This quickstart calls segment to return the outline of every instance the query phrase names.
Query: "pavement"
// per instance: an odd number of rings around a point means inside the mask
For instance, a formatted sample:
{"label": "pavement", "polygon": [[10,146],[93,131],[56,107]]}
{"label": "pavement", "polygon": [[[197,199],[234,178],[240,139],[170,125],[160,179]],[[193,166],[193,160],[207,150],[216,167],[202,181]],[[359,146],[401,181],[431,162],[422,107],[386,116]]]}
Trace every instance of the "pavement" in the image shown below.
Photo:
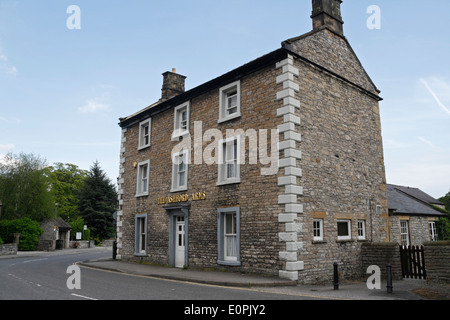
{"label": "pavement", "polygon": [[[108,259],[91,260],[78,262],[78,266],[137,276],[149,277],[174,281],[181,281],[203,285],[235,287],[247,290],[254,290],[315,299],[338,300],[450,300],[450,284],[444,284],[430,283],[424,280],[405,279],[393,282],[393,293],[387,293],[385,280],[381,280],[381,289],[368,290],[366,280],[356,281],[341,281],[338,290],[334,290],[333,284],[315,285],[302,285],[295,282],[274,277],[239,273],[204,270],[183,269],[152,265],[147,263],[127,262],[106,258]],[[10,258],[33,257],[50,253],[38,252],[31,252],[23,253],[19,252],[17,256],[0,257],[0,259]],[[54,255],[76,253],[82,250],[96,250],[92,249],[75,249],[55,251]],[[103,248],[102,250],[111,250]]]}
{"label": "pavement", "polygon": [[84,267],[92,268],[138,276],[150,277],[162,279],[187,282],[208,285],[235,287],[267,292],[310,298],[332,300],[450,300],[450,285],[441,285],[421,280],[407,279],[393,282],[393,293],[387,293],[386,282],[382,280],[381,289],[368,290],[366,281],[346,281],[339,284],[339,290],[334,290],[333,284],[319,285],[300,285],[295,282],[274,277],[240,273],[172,268],[143,263],[129,262],[108,259],[101,260],[84,261],[78,264]]}

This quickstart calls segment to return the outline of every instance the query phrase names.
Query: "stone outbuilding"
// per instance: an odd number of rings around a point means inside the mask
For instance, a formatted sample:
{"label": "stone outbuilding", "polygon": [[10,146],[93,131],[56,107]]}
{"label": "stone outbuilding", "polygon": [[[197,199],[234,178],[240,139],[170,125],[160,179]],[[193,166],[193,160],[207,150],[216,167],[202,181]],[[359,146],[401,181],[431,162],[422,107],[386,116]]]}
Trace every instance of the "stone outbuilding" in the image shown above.
{"label": "stone outbuilding", "polygon": [[431,241],[437,241],[438,237],[436,225],[436,221],[441,217],[448,215],[436,208],[442,208],[445,204],[434,198],[417,188],[388,184],[387,191],[390,225],[390,240],[404,246],[417,245],[421,245],[426,242]]}
{"label": "stone outbuilding", "polygon": [[38,251],[52,251],[58,249],[65,249],[69,248],[70,242],[70,233],[71,229],[70,225],[60,218],[55,219],[51,219],[43,221],[40,225],[42,230],[43,230],[43,234],[40,236],[37,248]]}

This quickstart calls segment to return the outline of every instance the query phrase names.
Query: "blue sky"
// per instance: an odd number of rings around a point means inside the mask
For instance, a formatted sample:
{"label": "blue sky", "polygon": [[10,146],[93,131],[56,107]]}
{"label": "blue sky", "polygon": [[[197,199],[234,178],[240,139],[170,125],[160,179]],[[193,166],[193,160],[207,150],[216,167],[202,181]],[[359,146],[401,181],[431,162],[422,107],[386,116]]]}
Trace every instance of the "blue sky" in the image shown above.
{"label": "blue sky", "polygon": [[[163,72],[176,68],[179,73],[187,76],[186,87],[190,89],[278,48],[283,40],[309,32],[312,27],[310,16],[312,8],[310,0],[239,0],[130,1],[104,0],[0,0],[0,157],[9,152],[38,154],[52,164],[56,162],[72,163],[87,170],[96,159],[114,182],[118,175],[120,144],[118,118],[129,115],[160,99]],[[345,34],[369,75],[380,90],[384,101],[380,102],[386,170],[388,183],[418,187],[435,197],[444,196],[450,189],[450,38],[446,24],[450,7],[449,0],[412,1],[408,0],[345,0],[342,6]],[[381,8],[381,29],[368,29],[366,22],[371,15],[366,10],[371,4]],[[72,15],[66,11],[71,4],[80,7],[81,29],[68,30],[66,20]]]}

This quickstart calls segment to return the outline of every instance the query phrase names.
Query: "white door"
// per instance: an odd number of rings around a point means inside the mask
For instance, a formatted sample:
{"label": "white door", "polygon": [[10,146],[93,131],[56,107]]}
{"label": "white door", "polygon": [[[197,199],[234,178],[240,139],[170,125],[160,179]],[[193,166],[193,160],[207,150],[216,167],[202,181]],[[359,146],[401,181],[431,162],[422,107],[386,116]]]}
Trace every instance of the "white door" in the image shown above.
{"label": "white door", "polygon": [[184,267],[185,263],[185,224],[184,217],[177,217],[176,227],[175,242],[175,267],[181,268]]}

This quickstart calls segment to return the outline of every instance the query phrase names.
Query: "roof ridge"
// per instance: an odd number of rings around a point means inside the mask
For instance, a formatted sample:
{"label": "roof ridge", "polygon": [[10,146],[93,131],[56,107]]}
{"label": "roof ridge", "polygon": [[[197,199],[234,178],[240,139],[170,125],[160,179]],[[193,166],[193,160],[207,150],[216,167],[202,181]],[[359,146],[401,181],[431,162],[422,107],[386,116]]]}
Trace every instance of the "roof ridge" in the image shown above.
{"label": "roof ridge", "polygon": [[[431,204],[418,198],[411,195],[395,187],[394,188],[395,190],[402,194],[406,195],[406,196],[415,200],[427,206],[437,212],[441,213],[440,211],[436,210],[434,206]],[[419,190],[421,189],[416,188]]]}

